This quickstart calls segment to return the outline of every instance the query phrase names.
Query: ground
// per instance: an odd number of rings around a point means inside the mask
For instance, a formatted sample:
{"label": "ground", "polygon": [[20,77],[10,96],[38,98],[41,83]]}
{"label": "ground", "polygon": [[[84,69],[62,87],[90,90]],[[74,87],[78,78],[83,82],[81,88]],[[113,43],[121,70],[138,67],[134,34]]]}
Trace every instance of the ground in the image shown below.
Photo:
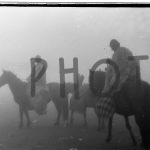
{"label": "ground", "polygon": [[[83,118],[78,114],[75,115],[75,123],[74,127],[64,128],[61,126],[57,126],[57,127],[53,125],[55,121],[56,117],[56,110],[52,102],[49,102],[47,115],[43,116],[39,116],[34,112],[30,112],[32,123],[33,121],[31,128],[23,127],[23,129],[18,129],[19,117],[19,111],[18,106],[13,100],[12,94],[8,92],[4,95],[5,91],[1,91],[0,94],[4,93],[1,97],[0,104],[0,150],[127,150],[125,149],[132,150],[140,150],[139,146],[137,147],[132,146],[132,142],[128,132],[125,127],[124,121],[123,117],[116,115],[113,122],[113,138],[110,143],[106,143],[105,140],[107,134],[107,130],[106,128],[99,132],[96,131],[97,125],[97,119],[92,109],[89,109],[87,113],[88,121],[88,128],[82,128]],[[139,142],[140,138],[137,127],[135,124],[133,117],[130,118],[134,133],[135,133],[137,141]]]}

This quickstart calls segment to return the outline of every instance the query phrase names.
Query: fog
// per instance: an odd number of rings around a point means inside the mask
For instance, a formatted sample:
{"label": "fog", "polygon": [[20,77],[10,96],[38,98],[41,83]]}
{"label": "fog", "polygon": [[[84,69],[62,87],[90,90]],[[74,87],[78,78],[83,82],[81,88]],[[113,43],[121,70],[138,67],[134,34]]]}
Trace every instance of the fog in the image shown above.
{"label": "fog", "polygon": [[[73,68],[73,58],[77,56],[79,64],[79,72],[85,75],[85,81],[88,81],[88,71],[93,65],[97,61],[101,59],[111,57],[112,53],[110,48],[109,43],[112,38],[115,38],[119,40],[122,46],[128,47],[135,55],[150,55],[149,47],[150,33],[150,9],[148,8],[98,8],[74,8],[76,7],[68,8],[51,7],[43,8],[33,8],[1,7],[0,12],[1,23],[0,26],[0,42],[1,40],[0,49],[1,53],[0,58],[0,69],[6,69],[11,70],[16,73],[17,76],[25,80],[30,73],[30,58],[34,57],[38,54],[47,61],[48,65],[47,74],[47,82],[55,81],[59,82],[59,58],[63,56],[65,63],[65,68]],[[150,81],[149,76],[150,76],[149,67],[150,60],[141,61],[141,66],[142,78],[147,81]],[[66,81],[72,81],[72,74],[66,75]]]}
{"label": "fog", "polygon": [[[9,70],[16,74],[21,80],[25,81],[31,72],[30,58],[40,55],[49,64],[46,72],[47,76],[47,82],[60,82],[59,65],[59,58],[64,58],[65,68],[73,68],[73,58],[77,56],[78,62],[79,72],[85,76],[84,82],[88,82],[89,69],[99,60],[105,58],[111,58],[112,52],[109,46],[110,39],[116,38],[120,42],[122,46],[129,48],[135,56],[142,55],[146,55],[150,56],[150,8],[123,8],[91,7],[84,8],[80,7],[68,7],[66,8],[60,7],[0,7],[0,76],[3,69]],[[97,124],[97,119],[93,109],[90,109],[87,113],[88,124],[93,125],[93,129],[85,130],[73,128],[69,129],[53,128],[43,128],[42,125],[44,126],[53,125],[56,120],[57,111],[51,101],[48,106],[48,114],[42,117],[34,113],[31,116],[31,121],[33,121],[33,129],[18,131],[17,126],[19,122],[19,110],[13,99],[13,96],[7,84],[0,88],[0,149],[6,145],[12,150],[17,148],[19,149],[28,146],[31,148],[36,142],[46,138],[52,140],[48,143],[56,143],[53,147],[62,145],[56,141],[62,136],[74,136],[77,132],[77,137],[82,137],[86,139],[87,144],[94,144],[90,147],[97,145],[99,149],[104,146],[104,131],[102,134],[98,134],[96,130]],[[119,116],[114,124],[116,137],[114,138],[115,144],[122,143],[126,145],[128,142],[128,137],[122,129],[123,125],[121,116],[120,118]],[[142,79],[150,83],[150,59],[140,61]],[[65,77],[66,81],[73,82],[73,74],[67,74]],[[83,118],[76,115],[76,124],[80,124],[83,123]],[[136,132],[136,136],[139,135],[132,119],[132,124],[134,124],[134,131]],[[100,68],[103,70],[105,66],[103,64]],[[108,149],[112,148],[112,145],[108,145]],[[122,139],[119,136],[125,135]]]}

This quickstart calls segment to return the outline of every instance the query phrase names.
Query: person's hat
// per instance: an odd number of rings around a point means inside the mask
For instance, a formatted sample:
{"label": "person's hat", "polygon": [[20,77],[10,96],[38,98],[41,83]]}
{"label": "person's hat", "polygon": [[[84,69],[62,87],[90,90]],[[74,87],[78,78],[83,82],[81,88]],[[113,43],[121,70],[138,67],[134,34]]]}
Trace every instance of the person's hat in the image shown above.
{"label": "person's hat", "polygon": [[120,46],[120,44],[116,39],[112,39],[110,42],[110,47],[116,47],[116,48]]}
{"label": "person's hat", "polygon": [[36,58],[41,58],[41,56],[40,55],[36,55],[35,59]]}

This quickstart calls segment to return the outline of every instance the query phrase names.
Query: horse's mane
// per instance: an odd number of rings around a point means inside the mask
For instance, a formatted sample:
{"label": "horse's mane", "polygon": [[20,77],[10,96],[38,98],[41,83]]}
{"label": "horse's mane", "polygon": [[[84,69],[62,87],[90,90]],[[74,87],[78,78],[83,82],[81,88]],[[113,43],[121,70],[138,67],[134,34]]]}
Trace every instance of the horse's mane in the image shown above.
{"label": "horse's mane", "polygon": [[16,78],[20,80],[17,76],[17,75],[10,71],[5,71],[5,74],[8,76],[12,76],[15,80]]}
{"label": "horse's mane", "polygon": [[17,75],[10,71],[4,71],[4,73],[6,77],[9,82],[10,84],[11,82],[11,86],[12,84],[15,89],[18,87],[20,87],[20,89],[19,90],[23,88],[24,89],[26,89],[28,85],[28,83],[23,81],[19,78],[18,79]]}
{"label": "horse's mane", "polygon": [[8,84],[11,91],[13,93],[14,99],[17,103],[22,104],[29,105],[29,99],[27,95],[27,94],[26,90],[27,92],[28,83],[23,81],[19,78],[12,72],[10,71],[6,71],[6,69],[3,73],[3,74],[5,77],[7,81],[7,85]]}

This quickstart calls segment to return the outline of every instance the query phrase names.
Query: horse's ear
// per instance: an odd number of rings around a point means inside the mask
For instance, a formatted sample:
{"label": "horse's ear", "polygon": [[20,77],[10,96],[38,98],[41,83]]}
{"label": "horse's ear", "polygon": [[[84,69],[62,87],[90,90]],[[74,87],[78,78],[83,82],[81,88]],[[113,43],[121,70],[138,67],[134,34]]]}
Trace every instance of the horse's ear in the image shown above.
{"label": "horse's ear", "polygon": [[91,73],[94,73],[95,71],[91,69],[89,69],[90,74]]}

